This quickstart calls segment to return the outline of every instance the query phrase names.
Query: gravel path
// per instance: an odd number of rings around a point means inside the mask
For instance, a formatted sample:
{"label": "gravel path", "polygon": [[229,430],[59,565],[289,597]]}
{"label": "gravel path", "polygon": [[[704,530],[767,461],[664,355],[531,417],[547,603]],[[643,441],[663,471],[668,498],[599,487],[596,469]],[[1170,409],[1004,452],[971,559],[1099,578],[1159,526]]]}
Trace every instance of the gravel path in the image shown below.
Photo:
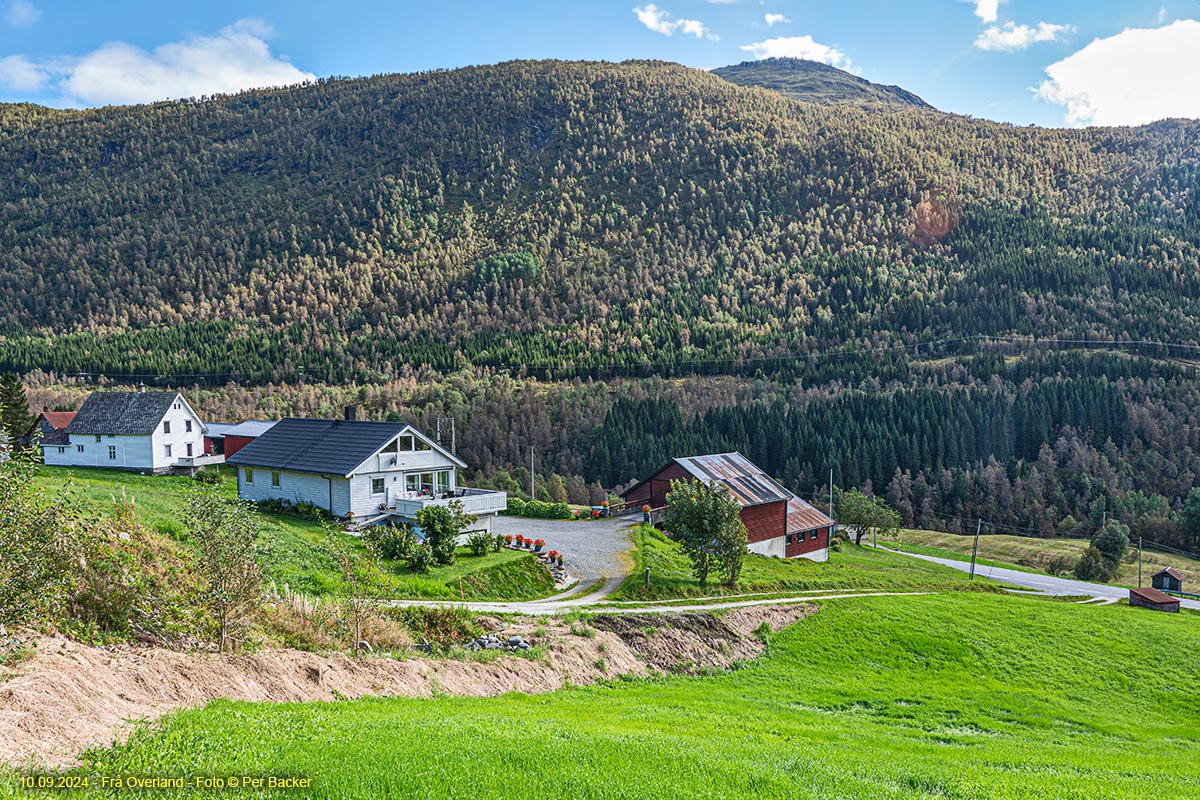
{"label": "gravel path", "polygon": [[493,521],[493,532],[500,534],[523,535],[530,538],[546,540],[546,550],[557,550],[565,555],[567,569],[582,585],[589,586],[603,582],[614,590],[630,572],[632,561],[628,553],[633,549],[629,534],[634,521],[630,518],[605,519],[586,521],[543,520],[504,516],[498,516]]}

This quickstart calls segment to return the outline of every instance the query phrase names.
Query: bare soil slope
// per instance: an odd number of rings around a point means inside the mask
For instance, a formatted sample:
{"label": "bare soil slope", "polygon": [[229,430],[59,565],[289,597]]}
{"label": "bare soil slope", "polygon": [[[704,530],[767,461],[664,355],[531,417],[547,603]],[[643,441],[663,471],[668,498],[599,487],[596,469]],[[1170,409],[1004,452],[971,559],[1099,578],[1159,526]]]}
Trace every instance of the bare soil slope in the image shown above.
{"label": "bare soil slope", "polygon": [[[643,676],[662,670],[693,671],[718,668],[759,655],[764,645],[753,632],[764,620],[777,630],[813,612],[815,605],[743,609],[719,619],[706,614],[651,615],[627,618],[609,616],[597,619],[595,637],[572,635],[566,622],[520,622],[504,628],[542,646],[542,658],[498,657],[490,661],[420,658],[401,660],[377,656],[351,657],[338,653],[319,654],[292,650],[270,650],[248,655],[183,652],[129,645],[91,647],[56,636],[39,639],[34,657],[13,669],[0,670],[0,763],[57,767],[73,764],[83,749],[124,739],[137,721],[152,720],[177,709],[200,706],[216,698],[252,701],[293,702],[329,701],[367,696],[427,697],[441,692],[465,696],[490,696],[512,691],[539,693],[625,674]],[[662,634],[647,635],[644,629],[657,625]]]}

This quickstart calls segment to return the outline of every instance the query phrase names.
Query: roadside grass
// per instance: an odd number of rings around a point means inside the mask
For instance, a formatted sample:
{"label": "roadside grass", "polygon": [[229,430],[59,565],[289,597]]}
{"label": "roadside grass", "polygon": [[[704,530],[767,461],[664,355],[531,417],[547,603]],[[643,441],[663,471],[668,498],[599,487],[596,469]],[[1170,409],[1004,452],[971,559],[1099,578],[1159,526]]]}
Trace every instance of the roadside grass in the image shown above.
{"label": "roadside grass", "polygon": [[[414,574],[402,563],[383,561],[386,596],[398,599],[526,600],[553,594],[553,580],[532,554],[504,549],[481,557],[472,556],[466,547],[458,548],[454,565],[432,568],[427,574]],[[164,536],[180,542],[185,541],[190,492],[205,488],[187,476],[147,475],[100,469],[41,467],[35,480],[43,492],[94,511],[106,511],[114,499],[124,497],[134,502],[136,519]],[[262,527],[262,539],[271,549],[262,569],[267,579],[298,592],[326,597],[340,593],[343,581],[323,546],[327,533],[321,523],[290,515],[256,512]],[[236,499],[236,483],[230,471],[225,471],[218,492],[230,499]],[[358,537],[346,536],[347,541],[360,550],[362,545]]]}
{"label": "roadside grass", "polygon": [[[1180,800],[1200,797],[1200,663],[1190,656],[1200,648],[1200,631],[1189,618],[1118,606],[1090,607],[980,593],[828,601],[820,612],[771,637],[770,655],[713,677],[623,680],[536,696],[514,693],[492,698],[375,699],[287,706],[220,701],[136,730],[126,744],[87,753],[78,775],[300,775],[314,780],[303,796],[318,798],[539,798],[548,794],[584,798],[905,798],[1119,800],[1141,797]],[[186,789],[155,794],[160,797],[219,796]],[[283,797],[289,793],[266,791],[256,796]]]}
{"label": "roadside grass", "polygon": [[[692,573],[690,562],[677,545],[655,529],[646,525],[638,525],[632,531],[634,571],[607,600],[612,601],[665,600],[750,594],[775,595],[827,591],[892,591],[997,588],[999,584],[977,578],[973,583],[961,571],[879,550],[844,543],[840,552],[831,552],[829,562],[818,563],[802,559],[777,559],[754,555],[747,555],[737,589],[730,590],[715,579],[702,589]],[[645,587],[645,569],[650,568],[650,586]]]}
{"label": "roadside grass", "polygon": [[[1045,574],[1045,568],[1051,559],[1062,555],[1077,560],[1089,545],[1089,541],[1082,539],[1041,539],[1029,537],[995,534],[980,535],[979,549],[980,563]],[[921,530],[904,530],[901,539],[901,550],[959,560],[970,560],[974,536]],[[1191,591],[1188,586],[1200,586],[1200,560],[1174,554],[1161,553],[1147,548],[1143,550],[1142,581],[1144,586],[1150,586],[1150,576],[1168,566],[1174,567],[1184,575],[1185,590]],[[1136,540],[1111,584],[1132,587],[1138,584],[1138,572]],[[895,542],[887,542],[885,546],[894,547]]]}

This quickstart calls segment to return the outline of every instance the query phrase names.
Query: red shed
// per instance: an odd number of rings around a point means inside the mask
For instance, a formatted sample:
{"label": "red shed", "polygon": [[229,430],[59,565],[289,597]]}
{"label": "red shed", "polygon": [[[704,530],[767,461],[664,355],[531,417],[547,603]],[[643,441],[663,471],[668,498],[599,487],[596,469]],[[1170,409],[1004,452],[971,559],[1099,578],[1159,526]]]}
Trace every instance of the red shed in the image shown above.
{"label": "red shed", "polygon": [[763,555],[791,558],[803,557],[818,561],[828,560],[829,535],[834,522],[812,506],[794,495],[741,454],[736,452],[675,459],[625,492],[623,499],[633,506],[648,505],[656,509],[665,506],[671,480],[696,480],[709,484],[718,483],[727,487],[741,505],[741,518],[747,529],[750,551]]}
{"label": "red shed", "polygon": [[269,430],[275,425],[276,421],[249,420],[238,424],[220,423],[210,423],[206,425],[207,430],[205,444],[206,453],[213,454],[222,454],[228,458]]}
{"label": "red shed", "polygon": [[1129,604],[1133,606],[1147,608],[1160,611],[1175,613],[1180,611],[1180,600],[1154,588],[1130,588],[1129,593]]}

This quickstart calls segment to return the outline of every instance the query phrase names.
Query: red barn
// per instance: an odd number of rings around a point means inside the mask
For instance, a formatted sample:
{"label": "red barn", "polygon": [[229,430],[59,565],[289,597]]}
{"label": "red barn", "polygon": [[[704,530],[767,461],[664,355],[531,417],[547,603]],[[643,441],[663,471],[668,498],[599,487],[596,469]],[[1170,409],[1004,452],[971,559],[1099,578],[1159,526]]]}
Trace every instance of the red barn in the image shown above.
{"label": "red barn", "polygon": [[222,423],[208,423],[206,427],[205,450],[207,454],[222,454],[228,459],[244,447],[272,428],[276,423],[272,421],[249,420],[238,424]]}
{"label": "red barn", "polygon": [[675,459],[625,492],[622,499],[633,506],[648,505],[655,509],[664,507],[672,480],[697,480],[707,484],[720,484],[726,486],[741,506],[741,518],[747,529],[750,551],[762,555],[791,558],[802,557],[817,561],[828,560],[829,537],[834,521],[786,489],[740,453],[728,453]]}

